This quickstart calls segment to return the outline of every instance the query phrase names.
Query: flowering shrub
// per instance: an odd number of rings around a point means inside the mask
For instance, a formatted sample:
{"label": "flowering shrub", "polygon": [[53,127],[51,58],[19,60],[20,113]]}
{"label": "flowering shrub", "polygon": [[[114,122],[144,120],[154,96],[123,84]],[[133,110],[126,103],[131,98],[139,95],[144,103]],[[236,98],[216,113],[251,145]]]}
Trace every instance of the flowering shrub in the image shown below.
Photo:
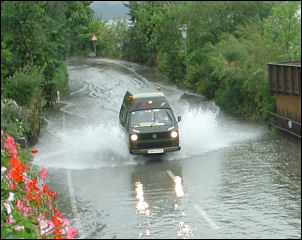
{"label": "flowering shrub", "polygon": [[42,122],[42,107],[41,103],[42,99],[41,96],[37,96],[32,102],[31,107],[23,106],[19,106],[15,100],[5,98],[1,96],[1,128],[9,135],[15,137],[19,136],[22,137],[26,137],[30,144],[35,144],[38,139]]}
{"label": "flowering shrub", "polygon": [[29,119],[30,115],[29,111],[24,107],[18,106],[16,102],[14,100],[1,97],[1,125],[2,129],[4,129],[7,134],[11,135],[28,136],[30,131],[29,125],[27,119]]}
{"label": "flowering shrub", "polygon": [[[24,151],[14,143],[14,138],[9,136],[5,137],[1,129],[1,239],[14,238],[39,239],[73,239],[76,234],[76,229],[69,225],[68,219],[63,218],[57,208],[55,201],[57,194],[49,189],[44,182],[45,178],[48,174],[43,166],[40,172],[31,170],[29,162],[25,155]],[[32,150],[33,154],[37,153],[37,150]]]}

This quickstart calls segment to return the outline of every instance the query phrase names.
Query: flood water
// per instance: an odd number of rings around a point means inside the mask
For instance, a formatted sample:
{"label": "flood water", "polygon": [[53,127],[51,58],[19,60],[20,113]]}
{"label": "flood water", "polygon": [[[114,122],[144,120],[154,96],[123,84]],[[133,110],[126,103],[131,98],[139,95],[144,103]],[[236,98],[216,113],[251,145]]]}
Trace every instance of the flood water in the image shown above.
{"label": "flood water", "polygon": [[[34,147],[39,150],[32,163],[40,167],[44,166],[49,174],[47,180],[52,190],[58,192],[58,207],[63,216],[68,218],[78,231],[77,238],[95,239],[114,238],[140,238],[144,239],[177,238],[301,238],[301,142],[294,138],[281,135],[272,136],[267,126],[243,120],[227,115],[212,101],[185,89],[181,89],[172,84],[162,75],[146,67],[124,61],[90,58],[72,58],[67,61],[69,77],[69,94],[58,101],[54,111],[47,111],[45,115],[46,123],[42,130],[40,140]],[[177,116],[181,115],[182,120],[179,124],[181,151],[162,155],[140,156],[130,154],[125,139],[125,134],[119,123],[119,110],[126,90],[144,87],[152,87],[161,86],[162,91],[167,97]]]}

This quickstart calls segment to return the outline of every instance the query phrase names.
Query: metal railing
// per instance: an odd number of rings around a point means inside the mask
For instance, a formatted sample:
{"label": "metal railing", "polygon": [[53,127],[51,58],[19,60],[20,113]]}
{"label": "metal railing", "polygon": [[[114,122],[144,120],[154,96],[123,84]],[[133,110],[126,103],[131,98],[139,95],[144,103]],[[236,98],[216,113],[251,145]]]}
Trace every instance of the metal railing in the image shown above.
{"label": "metal railing", "polygon": [[267,112],[273,117],[271,119],[270,117],[269,125],[270,127],[273,126],[281,130],[291,134],[301,139],[301,123],[297,122],[285,117],[279,115],[271,112]]}

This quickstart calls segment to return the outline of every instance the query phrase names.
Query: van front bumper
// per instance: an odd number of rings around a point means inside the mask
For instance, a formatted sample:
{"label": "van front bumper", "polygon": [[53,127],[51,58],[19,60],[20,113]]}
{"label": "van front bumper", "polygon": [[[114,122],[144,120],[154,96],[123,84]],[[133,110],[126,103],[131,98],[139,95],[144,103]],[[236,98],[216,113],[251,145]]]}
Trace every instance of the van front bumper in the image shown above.
{"label": "van front bumper", "polygon": [[130,153],[133,154],[162,154],[168,152],[178,151],[182,148],[179,146],[170,146],[172,147],[167,147],[159,148],[161,147],[156,148],[140,149],[130,149]]}

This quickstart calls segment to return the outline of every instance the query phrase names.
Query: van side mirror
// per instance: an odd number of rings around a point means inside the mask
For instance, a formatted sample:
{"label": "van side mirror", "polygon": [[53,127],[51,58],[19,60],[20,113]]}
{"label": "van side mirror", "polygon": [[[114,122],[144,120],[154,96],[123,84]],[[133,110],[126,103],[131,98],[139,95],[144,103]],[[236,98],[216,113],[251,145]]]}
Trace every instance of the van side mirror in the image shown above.
{"label": "van side mirror", "polygon": [[179,123],[181,120],[181,116],[178,116],[177,119]]}

